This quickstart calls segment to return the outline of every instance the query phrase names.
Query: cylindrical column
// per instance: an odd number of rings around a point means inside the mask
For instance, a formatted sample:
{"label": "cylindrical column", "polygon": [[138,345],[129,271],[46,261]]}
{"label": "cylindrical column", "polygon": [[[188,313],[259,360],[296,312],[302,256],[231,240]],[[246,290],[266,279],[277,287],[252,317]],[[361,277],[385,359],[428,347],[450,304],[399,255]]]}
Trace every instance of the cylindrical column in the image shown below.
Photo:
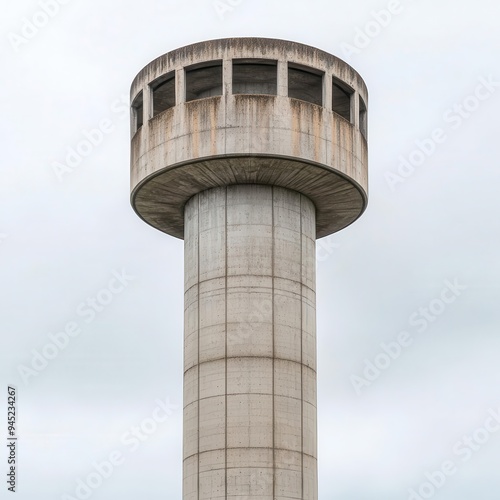
{"label": "cylindrical column", "polygon": [[184,500],[247,499],[271,500],[298,499],[317,500],[315,269],[316,208],[308,198],[295,191],[278,187],[249,184],[209,189],[192,197],[185,207],[185,294],[184,407]]}

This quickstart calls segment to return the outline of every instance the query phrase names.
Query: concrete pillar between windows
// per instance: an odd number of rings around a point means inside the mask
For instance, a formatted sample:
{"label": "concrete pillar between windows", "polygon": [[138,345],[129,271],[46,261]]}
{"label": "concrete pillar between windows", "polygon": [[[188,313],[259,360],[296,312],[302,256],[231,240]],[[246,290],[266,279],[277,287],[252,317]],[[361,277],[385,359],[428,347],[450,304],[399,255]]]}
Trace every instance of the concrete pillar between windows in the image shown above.
{"label": "concrete pillar between windows", "polygon": [[145,125],[153,116],[153,94],[152,89],[150,85],[146,85],[143,91],[143,101],[144,113],[143,118]]}
{"label": "concrete pillar between windows", "polygon": [[175,71],[175,79],[176,105],[187,102],[186,101],[185,75],[184,67]]}
{"label": "concrete pillar between windows", "polygon": [[285,60],[279,60],[277,64],[277,95],[286,97],[288,94],[288,62]]}
{"label": "concrete pillar between windows", "polygon": [[332,110],[333,88],[333,82],[331,74],[323,74],[323,106],[330,111]]}
{"label": "concrete pillar between windows", "polygon": [[231,95],[233,91],[232,92],[233,69],[233,60],[224,59],[223,62],[223,88],[224,86],[223,94],[227,95]]}
{"label": "concrete pillar between windows", "polygon": [[360,127],[360,103],[359,101],[360,97],[358,92],[356,92],[351,98],[351,108],[353,115],[353,120],[351,120],[351,124],[352,122],[356,128],[359,129]]}

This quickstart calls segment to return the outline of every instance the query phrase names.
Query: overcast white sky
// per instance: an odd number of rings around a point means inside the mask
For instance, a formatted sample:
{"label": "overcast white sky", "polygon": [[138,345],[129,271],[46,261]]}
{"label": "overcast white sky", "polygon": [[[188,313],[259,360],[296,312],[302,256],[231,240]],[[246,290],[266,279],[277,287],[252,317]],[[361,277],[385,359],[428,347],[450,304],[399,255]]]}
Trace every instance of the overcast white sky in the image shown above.
{"label": "overcast white sky", "polygon": [[[499,500],[500,427],[491,415],[500,419],[499,220],[500,6],[496,0],[459,1],[443,0],[280,1],[270,0],[110,1],[59,0],[46,24],[39,0],[4,2],[0,21],[2,158],[0,186],[1,337],[0,398],[1,471],[7,471],[6,441],[7,385],[18,386],[18,500],[76,498],[77,479],[99,481],[93,463],[120,457],[119,464],[88,497],[96,500],[181,499],[181,455],[182,421],[182,406],[183,243],[140,222],[129,206],[129,142],[128,91],[135,74],[156,56],[192,42],[234,36],[261,36],[299,41],[338,55],[359,70],[369,88],[370,201],[365,215],[355,224],[319,245],[318,276],[319,499],[324,500],[406,500],[412,487],[420,497],[444,500]],[[53,167],[104,121],[109,119],[103,139],[73,169],[58,178]],[[405,330],[411,342],[387,367],[360,386],[368,362],[386,363],[381,344],[393,342]],[[49,336],[67,328],[75,334],[64,349],[51,352]],[[152,430],[139,445],[131,438],[134,425]],[[111,302],[94,314],[85,302],[93,297]],[[400,174],[401,157],[421,165]],[[53,357],[44,368],[35,353],[44,351]],[[153,419],[164,416],[159,399],[171,415],[158,425]],[[444,293],[447,304],[439,299],[448,280],[455,288]],[[0,498],[8,498],[7,483],[2,480]],[[392,8],[391,19],[373,13]],[[114,273],[121,274],[126,287],[113,280]],[[444,463],[449,475],[436,473]],[[432,487],[426,474],[443,487]]]}

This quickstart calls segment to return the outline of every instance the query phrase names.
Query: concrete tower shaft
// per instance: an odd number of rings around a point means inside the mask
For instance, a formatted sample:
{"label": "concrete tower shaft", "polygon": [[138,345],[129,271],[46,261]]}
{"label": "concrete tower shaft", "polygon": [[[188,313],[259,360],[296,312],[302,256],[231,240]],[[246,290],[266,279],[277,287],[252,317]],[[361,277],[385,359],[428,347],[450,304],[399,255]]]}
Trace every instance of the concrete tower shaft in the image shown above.
{"label": "concrete tower shaft", "polygon": [[317,500],[315,271],[315,239],[335,232],[354,222],[364,211],[367,201],[367,89],[361,77],[349,65],[324,51],[292,42],[255,37],[207,41],[174,50],[149,63],[137,76],[132,85],[131,203],[138,215],[155,228],[185,240],[184,457],[184,500],[273,500],[298,499]]}
{"label": "concrete tower shaft", "polygon": [[234,185],[205,191],[191,198],[185,209],[185,333],[184,462],[185,470],[184,499],[240,498],[253,499],[317,498],[316,385],[315,284],[315,208],[310,200],[297,192],[277,187],[257,185]]}

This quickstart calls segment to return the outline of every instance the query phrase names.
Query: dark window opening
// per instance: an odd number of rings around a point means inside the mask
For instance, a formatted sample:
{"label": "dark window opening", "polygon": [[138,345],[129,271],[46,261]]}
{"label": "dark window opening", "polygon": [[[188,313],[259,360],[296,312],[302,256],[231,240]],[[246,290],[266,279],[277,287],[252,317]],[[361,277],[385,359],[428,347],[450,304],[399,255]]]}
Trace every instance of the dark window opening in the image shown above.
{"label": "dark window opening", "polygon": [[299,68],[289,65],[288,70],[288,96],[292,98],[304,100],[321,106],[323,101],[323,75],[319,73],[315,73],[310,70],[303,68]]}
{"label": "dark window opening", "polygon": [[351,99],[354,92],[351,88],[341,81],[335,78],[333,80],[332,105],[332,110],[350,122],[351,122]]}
{"label": "dark window opening", "polygon": [[153,116],[154,116],[170,108],[175,106],[175,72],[171,72],[157,79],[150,84],[153,96]]}
{"label": "dark window opening", "polygon": [[141,91],[134,100],[132,104],[132,109],[133,129],[134,133],[143,126],[143,92]]}
{"label": "dark window opening", "polygon": [[222,61],[214,61],[207,65],[190,69],[186,69],[186,101],[190,101],[207,97],[222,95]]}
{"label": "dark window opening", "polygon": [[359,97],[359,125],[360,131],[365,138],[366,140],[367,138],[367,110],[366,105],[364,101],[360,95]]}
{"label": "dark window opening", "polygon": [[256,60],[240,59],[233,61],[233,81],[232,86],[233,90],[233,94],[258,94],[277,95],[277,62],[270,60]]}

